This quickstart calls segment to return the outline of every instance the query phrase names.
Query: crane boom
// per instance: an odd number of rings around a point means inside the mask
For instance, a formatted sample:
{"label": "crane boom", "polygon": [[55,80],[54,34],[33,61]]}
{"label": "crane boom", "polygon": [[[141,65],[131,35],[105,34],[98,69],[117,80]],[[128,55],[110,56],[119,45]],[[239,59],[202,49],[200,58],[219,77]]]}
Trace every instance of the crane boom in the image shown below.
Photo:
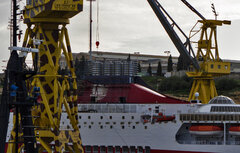
{"label": "crane boom", "polygon": [[[192,63],[195,68],[195,69],[199,70],[200,68],[200,67],[196,59],[192,57],[186,48],[184,44],[179,37],[173,28],[173,27],[169,22],[164,14],[165,13],[173,22],[173,20],[167,13],[161,5],[157,0],[148,0],[149,3],[156,15],[166,31],[177,49],[181,55],[182,55],[188,60]],[[183,36],[186,36],[182,30],[179,31],[185,35]],[[189,39],[186,37],[187,39],[187,43],[188,41],[190,46],[190,44]],[[174,21],[174,25],[175,25],[180,29],[175,22]]]}
{"label": "crane boom", "polygon": [[206,21],[206,20],[194,7],[185,0],[181,0],[183,3],[195,13],[203,20]]}

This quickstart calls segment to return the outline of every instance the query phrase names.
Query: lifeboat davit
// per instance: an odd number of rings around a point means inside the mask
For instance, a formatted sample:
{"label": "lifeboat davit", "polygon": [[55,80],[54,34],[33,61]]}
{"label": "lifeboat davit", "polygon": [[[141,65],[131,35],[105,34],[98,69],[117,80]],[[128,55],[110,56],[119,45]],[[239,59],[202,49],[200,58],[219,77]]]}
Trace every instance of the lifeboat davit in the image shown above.
{"label": "lifeboat davit", "polygon": [[193,125],[195,126],[191,126],[189,129],[190,134],[199,135],[218,135],[222,133],[223,132],[223,128],[219,126],[211,125]]}
{"label": "lifeboat davit", "polygon": [[229,129],[229,133],[232,135],[240,135],[240,126],[231,126]]}

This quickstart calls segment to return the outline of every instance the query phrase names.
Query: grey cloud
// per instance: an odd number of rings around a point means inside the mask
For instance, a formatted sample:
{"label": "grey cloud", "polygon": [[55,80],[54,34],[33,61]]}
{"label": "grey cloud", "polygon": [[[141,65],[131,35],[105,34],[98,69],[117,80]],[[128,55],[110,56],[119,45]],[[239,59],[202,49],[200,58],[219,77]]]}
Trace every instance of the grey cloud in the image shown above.
{"label": "grey cloud", "polygon": [[[108,51],[130,52],[132,53],[136,51],[152,54],[163,55],[163,50],[171,50],[174,56],[178,55],[178,53],[159,22],[148,3],[147,0],[99,0],[100,6],[100,46],[99,50]],[[215,4],[216,8],[219,13],[219,19],[229,19],[234,20],[232,25],[227,27],[219,27],[219,44],[220,56],[222,55],[230,59],[236,59],[240,57],[239,53],[237,52],[238,46],[237,39],[240,33],[239,31],[240,23],[240,11],[239,13],[240,4],[240,0],[212,0]],[[67,26],[70,36],[72,49],[74,52],[87,51],[89,50],[89,46],[88,42],[89,38],[89,2],[84,0],[84,11],[71,19],[71,23]],[[191,28],[199,18],[183,5],[180,0],[159,0],[159,1],[188,35]],[[6,48],[9,46],[9,31],[4,29],[10,16],[10,1],[4,1],[0,3],[0,39],[2,51],[0,58],[0,60],[8,59],[9,53]],[[210,0],[192,0],[188,1],[207,18],[214,18],[210,6]],[[94,2],[93,12],[94,16],[93,26],[93,43],[95,43],[96,33],[96,2]],[[229,50],[226,55],[225,50]]]}

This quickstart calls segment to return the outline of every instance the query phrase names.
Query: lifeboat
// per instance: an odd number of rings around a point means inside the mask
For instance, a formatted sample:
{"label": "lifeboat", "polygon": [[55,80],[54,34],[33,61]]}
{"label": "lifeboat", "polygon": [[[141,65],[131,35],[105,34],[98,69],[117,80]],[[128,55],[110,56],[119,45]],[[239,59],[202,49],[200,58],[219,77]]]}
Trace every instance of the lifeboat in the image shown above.
{"label": "lifeboat", "polygon": [[229,134],[234,135],[239,135],[240,137],[240,126],[231,126],[229,129]]}
{"label": "lifeboat", "polygon": [[164,122],[171,121],[175,120],[175,115],[169,116],[163,115],[163,113],[158,113],[158,115],[154,116],[153,117],[153,121],[156,122]]}
{"label": "lifeboat", "polygon": [[195,126],[191,126],[189,129],[190,134],[199,135],[218,135],[222,133],[223,132],[223,128],[219,126],[211,125],[193,125]]}

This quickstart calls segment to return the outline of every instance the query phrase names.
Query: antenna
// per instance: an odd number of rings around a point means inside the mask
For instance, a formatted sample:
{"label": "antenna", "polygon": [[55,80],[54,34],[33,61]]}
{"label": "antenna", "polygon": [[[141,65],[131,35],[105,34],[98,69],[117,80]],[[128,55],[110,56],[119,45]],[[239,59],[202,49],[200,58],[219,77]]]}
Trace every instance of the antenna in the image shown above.
{"label": "antenna", "polygon": [[219,15],[216,11],[214,4],[213,2],[211,5],[212,10],[213,14],[214,12],[215,20],[217,20],[217,16]]}
{"label": "antenna", "polygon": [[92,16],[92,2],[97,0],[88,0],[86,1],[90,1],[90,12],[89,19],[90,17],[89,21],[90,19],[89,36],[90,40],[89,41],[89,53],[90,59],[89,59],[91,63],[92,59],[92,21],[93,23]]}

